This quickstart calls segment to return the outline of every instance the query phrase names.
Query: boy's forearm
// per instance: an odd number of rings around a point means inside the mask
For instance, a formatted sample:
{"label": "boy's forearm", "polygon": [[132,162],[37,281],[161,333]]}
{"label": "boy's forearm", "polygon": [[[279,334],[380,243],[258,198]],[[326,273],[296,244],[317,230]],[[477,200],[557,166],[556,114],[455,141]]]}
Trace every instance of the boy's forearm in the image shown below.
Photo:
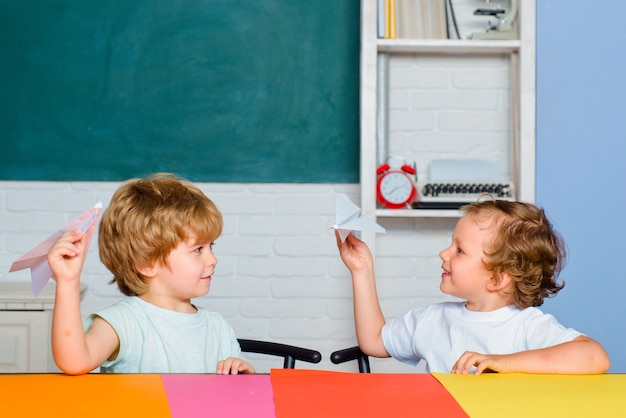
{"label": "boy's forearm", "polygon": [[355,320],[355,325],[358,343],[362,351],[369,355],[377,357],[390,357],[385,349],[382,340],[381,332],[385,322],[380,306],[377,294],[373,271],[366,271],[353,275],[354,310]]}
{"label": "boy's forearm", "polygon": [[581,336],[572,341],[546,348],[517,353],[512,356],[514,371],[530,373],[578,374],[600,374],[606,372],[611,364],[607,354],[600,344],[588,337]]}
{"label": "boy's forearm", "polygon": [[55,306],[54,307],[52,325],[52,349],[55,361],[58,367],[65,372],[71,374],[79,374],[90,370],[83,371],[80,365],[85,363],[88,358],[88,352],[80,308],[80,283],[69,283],[57,282]]}

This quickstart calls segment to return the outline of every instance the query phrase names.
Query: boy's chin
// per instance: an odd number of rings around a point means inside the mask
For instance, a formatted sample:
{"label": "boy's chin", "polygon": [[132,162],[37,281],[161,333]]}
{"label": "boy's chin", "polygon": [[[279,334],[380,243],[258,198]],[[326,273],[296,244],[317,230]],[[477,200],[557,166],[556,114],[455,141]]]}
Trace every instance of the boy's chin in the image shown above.
{"label": "boy's chin", "polygon": [[455,297],[464,299],[462,297],[456,294],[451,290],[442,282],[440,285],[440,291],[444,294]]}
{"label": "boy's chin", "polygon": [[446,285],[442,280],[439,287],[441,292],[449,295],[450,293],[449,288],[448,290]]}
{"label": "boy's chin", "polygon": [[210,289],[210,281],[206,280],[208,281],[203,281],[200,286],[198,286],[196,294],[194,297],[200,297],[205,296],[209,293]]}

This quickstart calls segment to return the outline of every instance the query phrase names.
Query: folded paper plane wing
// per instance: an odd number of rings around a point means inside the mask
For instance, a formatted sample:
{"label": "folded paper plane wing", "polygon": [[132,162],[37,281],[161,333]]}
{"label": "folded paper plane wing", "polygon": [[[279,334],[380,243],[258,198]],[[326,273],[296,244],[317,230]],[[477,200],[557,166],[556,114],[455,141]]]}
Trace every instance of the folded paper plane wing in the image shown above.
{"label": "folded paper plane wing", "polygon": [[369,218],[360,215],[361,209],[350,200],[346,194],[342,193],[336,195],[336,212],[334,229],[338,230],[342,242],[344,242],[351,231],[369,231],[381,233],[386,233],[385,229]]}
{"label": "folded paper plane wing", "polygon": [[[23,269],[30,268],[31,272],[32,287],[34,295],[38,296],[52,275],[47,259],[47,254],[57,240],[66,232],[76,230],[87,231],[93,223],[97,221],[102,210],[102,205],[99,201],[95,206],[53,234],[14,262],[12,264],[9,272],[19,271]],[[91,236],[87,238],[91,240]]]}

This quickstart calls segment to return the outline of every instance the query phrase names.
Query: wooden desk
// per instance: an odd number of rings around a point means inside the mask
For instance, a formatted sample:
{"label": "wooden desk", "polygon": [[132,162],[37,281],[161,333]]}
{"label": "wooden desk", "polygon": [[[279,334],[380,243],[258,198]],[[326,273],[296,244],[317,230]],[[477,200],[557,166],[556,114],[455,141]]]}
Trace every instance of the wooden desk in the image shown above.
{"label": "wooden desk", "polygon": [[289,370],[277,369],[266,375],[219,376],[215,375],[99,375],[67,376],[59,374],[0,374],[0,416],[8,418],[17,416],[134,418],[143,416],[180,418],[205,416],[270,418],[343,417],[413,417],[417,416],[440,417],[565,417],[626,417],[626,375],[572,376],[510,374],[506,375],[490,374],[465,376],[445,374],[360,374],[305,370]]}

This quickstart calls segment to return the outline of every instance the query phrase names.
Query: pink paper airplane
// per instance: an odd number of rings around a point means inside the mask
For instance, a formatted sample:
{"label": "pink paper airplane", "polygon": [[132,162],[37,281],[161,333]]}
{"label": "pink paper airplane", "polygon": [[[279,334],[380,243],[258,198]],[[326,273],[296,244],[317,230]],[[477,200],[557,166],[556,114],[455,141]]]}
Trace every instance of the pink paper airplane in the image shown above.
{"label": "pink paper airplane", "polygon": [[[32,290],[35,296],[38,296],[46,284],[53,275],[47,260],[47,256],[49,251],[57,240],[66,232],[75,230],[79,230],[83,233],[88,230],[93,223],[97,221],[102,210],[102,205],[99,201],[95,206],[59,230],[15,261],[11,266],[9,272],[19,271],[30,267],[31,271]],[[88,239],[90,241],[94,231],[92,230]]]}

